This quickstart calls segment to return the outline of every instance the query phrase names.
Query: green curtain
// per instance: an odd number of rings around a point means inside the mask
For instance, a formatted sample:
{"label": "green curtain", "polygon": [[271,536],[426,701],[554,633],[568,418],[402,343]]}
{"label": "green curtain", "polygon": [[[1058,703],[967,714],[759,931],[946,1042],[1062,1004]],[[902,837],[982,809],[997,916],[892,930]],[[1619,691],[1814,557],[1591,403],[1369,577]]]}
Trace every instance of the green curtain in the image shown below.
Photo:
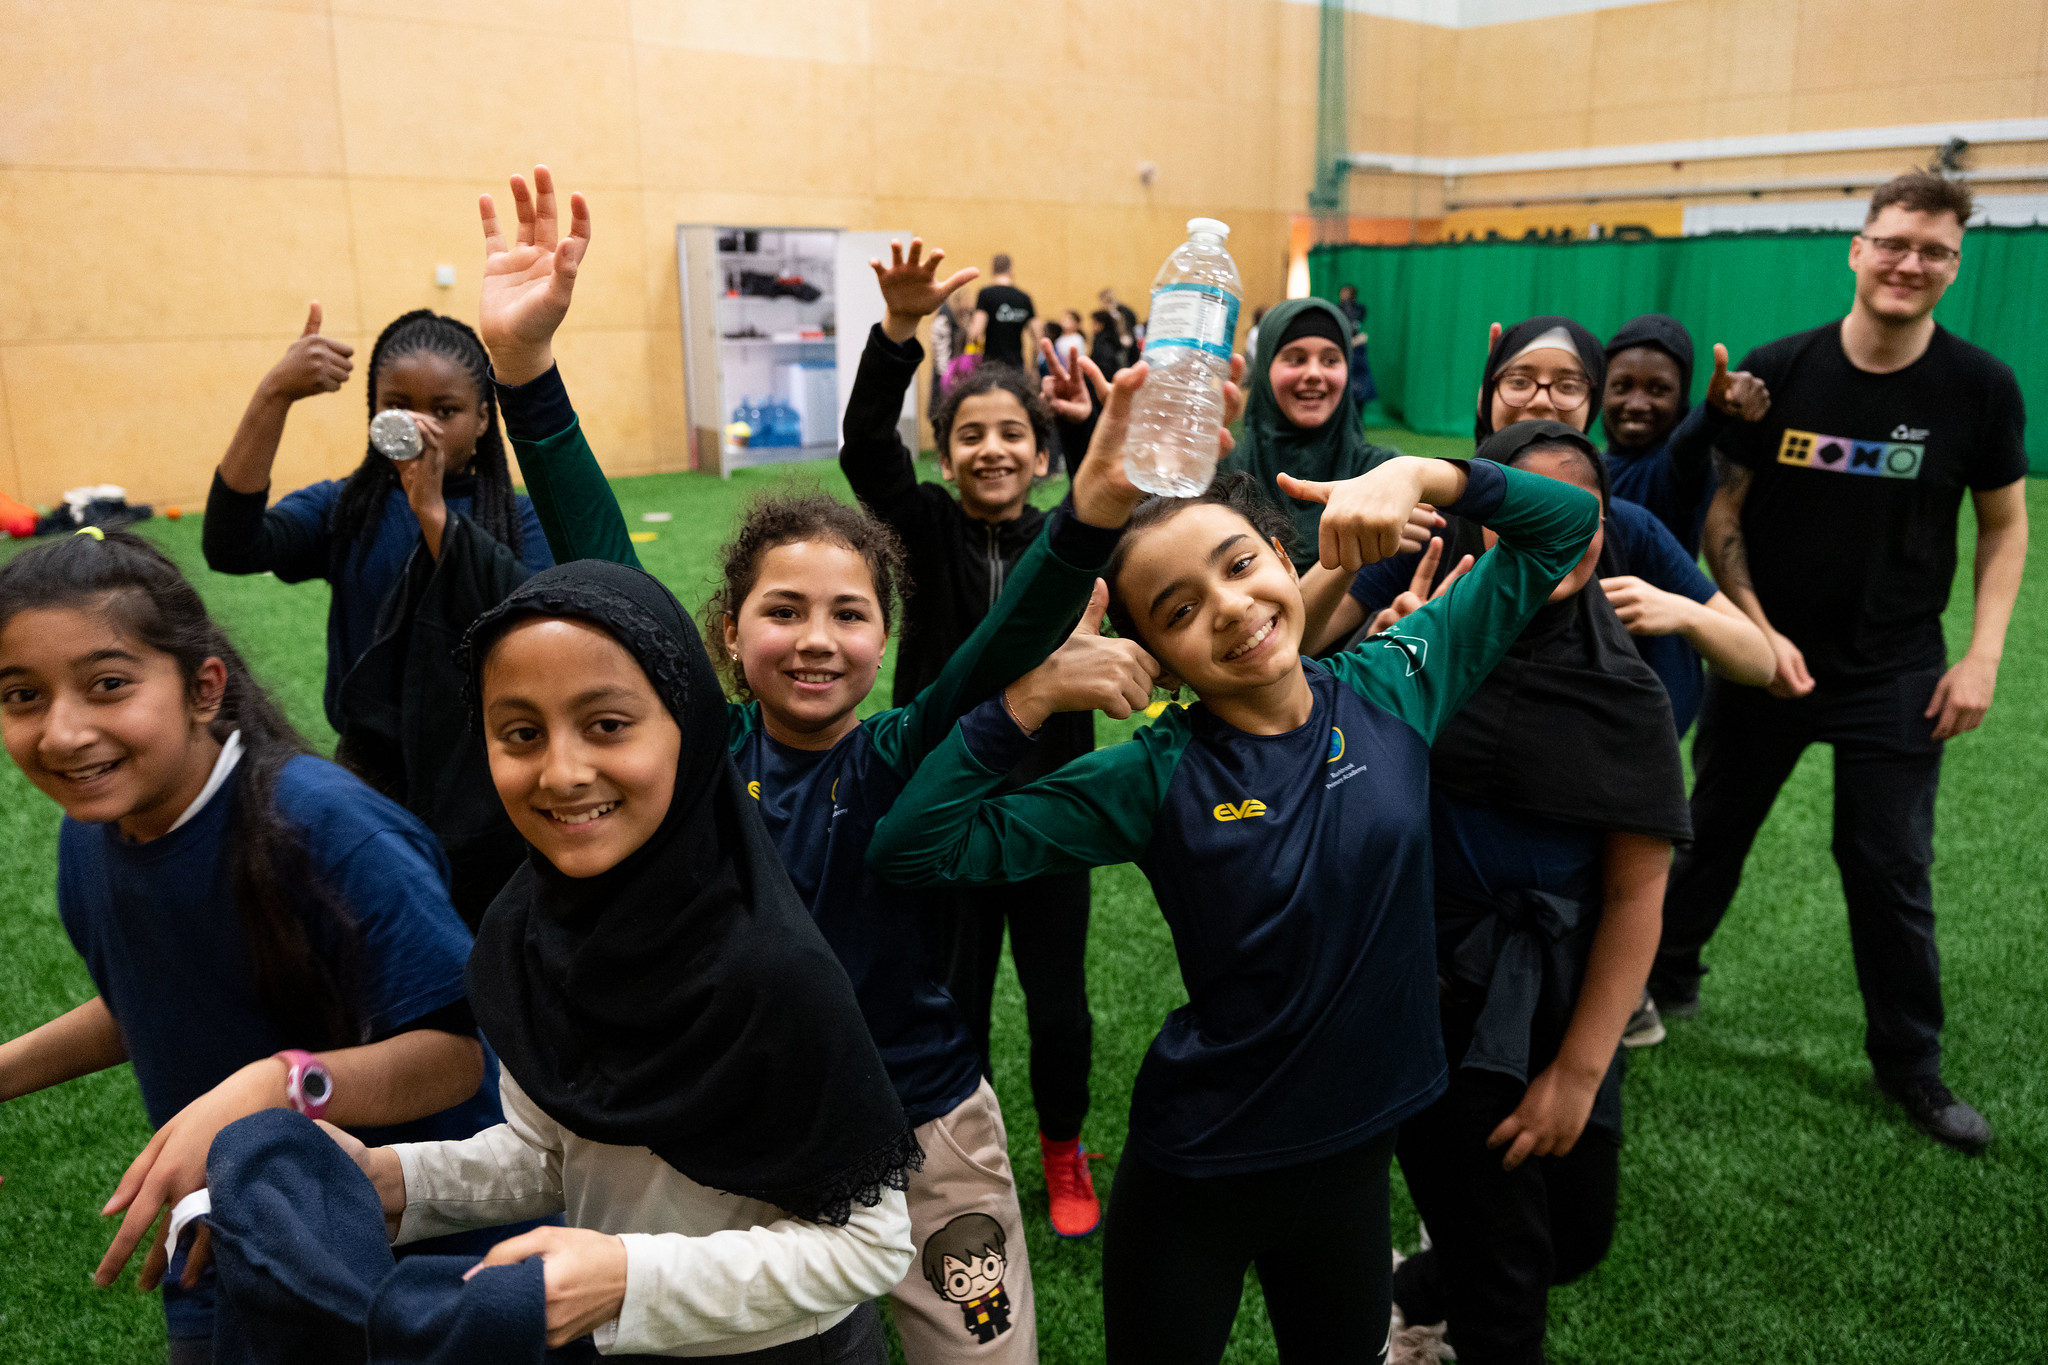
{"label": "green curtain", "polygon": [[[1704,393],[1716,341],[1727,345],[1733,366],[1754,346],[1844,315],[1852,295],[1846,232],[1726,233],[1639,241],[1551,243],[1510,241],[1391,247],[1341,245],[1314,248],[1309,259],[1312,293],[1334,300],[1341,285],[1352,284],[1369,310],[1370,360],[1384,417],[1424,433],[1461,436],[1471,432],[1489,325],[1546,313],[1570,316],[1604,337],[1641,312],[1665,312],[1685,322],[1698,346],[1694,401]],[[2032,473],[2048,474],[2048,349],[2032,333],[2048,292],[2048,228],[1974,228],[1965,240],[1963,269],[1935,312],[1940,323],[2011,364],[2035,418],[2026,435]]]}

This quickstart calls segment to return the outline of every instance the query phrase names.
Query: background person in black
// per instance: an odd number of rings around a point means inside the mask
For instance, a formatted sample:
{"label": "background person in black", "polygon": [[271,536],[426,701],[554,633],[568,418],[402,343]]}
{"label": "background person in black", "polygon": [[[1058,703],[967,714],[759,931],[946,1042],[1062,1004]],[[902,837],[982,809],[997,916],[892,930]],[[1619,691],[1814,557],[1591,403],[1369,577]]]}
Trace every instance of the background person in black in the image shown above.
{"label": "background person in black", "polygon": [[982,341],[984,362],[998,363],[1023,370],[1026,349],[1036,353],[1040,331],[1031,297],[1013,284],[1010,256],[999,253],[992,258],[992,280],[977,293],[975,315],[971,323],[971,336]]}
{"label": "background person in black", "polygon": [[[1918,171],[1879,187],[1849,257],[1857,289],[1847,318],[1761,346],[1741,366],[1767,383],[1773,402],[1766,421],[1731,426],[1706,527],[1706,555],[1724,591],[1762,627],[1776,654],[1776,676],[1763,692],[1711,680],[1695,746],[1694,842],[1675,859],[1652,991],[1665,1016],[1697,1010],[1700,952],[1732,900],[1750,844],[1804,747],[1819,740],[1835,747],[1835,857],[1843,879],[1857,977],[1867,1012],[1865,1046],[1880,1084],[1932,1138],[1973,1153],[1989,1143],[1990,1126],[1940,1081],[1942,1006],[1929,874],[1942,742],[1980,724],[1988,708],[2026,554],[2022,397],[2009,367],[1935,324],[1930,313],[1957,272],[1971,197],[1964,186]],[[1967,488],[1978,518],[1973,639],[1965,656],[1948,669],[1940,619],[1955,575],[1957,514]]]}
{"label": "background person in black", "polygon": [[[893,704],[905,705],[934,680],[1001,594],[1008,571],[1039,535],[1046,515],[1027,501],[1033,480],[1048,471],[1053,415],[1018,367],[978,366],[946,398],[934,427],[943,476],[960,490],[956,500],[942,485],[918,480],[911,453],[897,435],[896,414],[922,360],[917,323],[978,274],[973,267],[936,279],[944,253],[911,240],[908,255],[894,242],[889,265],[872,261],[884,297],[886,318],[871,331],[845,414],[841,466],[861,503],[895,530],[905,546],[915,591],[909,599],[893,686]],[[1070,1237],[1092,1232],[1101,1214],[1078,1136],[1088,1108],[1093,1024],[1086,992],[1085,955],[1091,892],[1083,871],[958,892],[928,891],[935,969],[959,1005],[987,1065],[993,991],[1006,925],[1026,1002],[1032,1088],[1055,1230]],[[1020,785],[1094,748],[1093,714],[1076,712],[1053,716]],[[1085,441],[1070,434],[1065,448],[1085,452]]]}

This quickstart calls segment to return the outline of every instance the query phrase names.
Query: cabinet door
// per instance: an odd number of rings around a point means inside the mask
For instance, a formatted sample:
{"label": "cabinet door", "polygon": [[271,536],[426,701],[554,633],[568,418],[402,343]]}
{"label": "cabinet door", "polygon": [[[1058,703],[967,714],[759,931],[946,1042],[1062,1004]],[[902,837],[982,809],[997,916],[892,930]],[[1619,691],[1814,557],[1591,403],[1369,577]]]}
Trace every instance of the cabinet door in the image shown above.
{"label": "cabinet door", "polygon": [[[888,261],[892,239],[907,248],[913,234],[901,231],[850,231],[839,234],[835,258],[837,411],[841,424],[868,334],[883,318],[884,306],[870,260]],[[912,384],[904,397],[903,418],[909,419],[907,446],[916,450],[916,384]]]}
{"label": "cabinet door", "polygon": [[700,225],[678,225],[676,235],[684,367],[685,413],[690,435],[691,469],[728,474],[724,467],[722,430],[725,408],[721,385],[721,361],[716,302],[721,284],[716,245],[716,227]]}

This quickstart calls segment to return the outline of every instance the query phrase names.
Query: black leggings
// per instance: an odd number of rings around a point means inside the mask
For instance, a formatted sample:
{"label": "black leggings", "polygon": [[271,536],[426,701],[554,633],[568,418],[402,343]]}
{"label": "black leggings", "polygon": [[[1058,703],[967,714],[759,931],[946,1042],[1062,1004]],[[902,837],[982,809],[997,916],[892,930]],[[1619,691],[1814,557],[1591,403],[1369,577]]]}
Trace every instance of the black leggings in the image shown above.
{"label": "black leggings", "polygon": [[1487,1149],[1487,1137],[1520,1102],[1526,1088],[1512,1078],[1495,1072],[1456,1069],[1445,1097],[1401,1126],[1398,1150],[1403,1174],[1434,1246],[1405,1262],[1394,1277],[1394,1296],[1410,1324],[1446,1322],[1461,1365],[1542,1365],[1549,1289],[1587,1274],[1606,1255],[1615,1225],[1620,1143],[1616,1136],[1588,1125],[1568,1155],[1528,1159],[1512,1173],[1501,1168],[1503,1149]]}
{"label": "black leggings", "polygon": [[1006,925],[1025,1003],[1030,1049],[1030,1082],[1041,1134],[1061,1142],[1079,1136],[1090,1102],[1089,1078],[1092,1056],[1092,1019],[1086,988],[1085,962],[1090,904],[1090,878],[1086,872],[1050,875],[1016,883],[980,886],[938,894],[934,938],[944,980],[963,1013],[991,1081],[995,1077],[989,1060],[992,1001]]}
{"label": "black leggings", "polygon": [[1103,1286],[1108,1361],[1113,1365],[1208,1365],[1222,1357],[1238,1309],[1246,1270],[1256,1265],[1283,1365],[1382,1361],[1388,1334],[1390,1299],[1389,1169],[1395,1141],[1391,1131],[1350,1150],[1314,1162],[1257,1173],[1199,1178],[1168,1175],[1127,1150],[1114,1176],[1105,1231]]}

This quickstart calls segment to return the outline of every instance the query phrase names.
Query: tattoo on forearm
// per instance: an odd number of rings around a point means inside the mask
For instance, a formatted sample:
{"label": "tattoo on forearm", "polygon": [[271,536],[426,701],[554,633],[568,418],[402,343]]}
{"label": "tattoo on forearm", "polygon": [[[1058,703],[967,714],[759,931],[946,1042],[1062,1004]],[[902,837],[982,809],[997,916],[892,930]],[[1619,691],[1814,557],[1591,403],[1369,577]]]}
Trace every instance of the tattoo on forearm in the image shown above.
{"label": "tattoo on forearm", "polygon": [[1716,448],[1714,458],[1718,486],[1709,518],[1708,557],[1715,576],[1724,590],[1753,588],[1740,521],[1741,508],[1753,476],[1751,470],[1731,460]]}

